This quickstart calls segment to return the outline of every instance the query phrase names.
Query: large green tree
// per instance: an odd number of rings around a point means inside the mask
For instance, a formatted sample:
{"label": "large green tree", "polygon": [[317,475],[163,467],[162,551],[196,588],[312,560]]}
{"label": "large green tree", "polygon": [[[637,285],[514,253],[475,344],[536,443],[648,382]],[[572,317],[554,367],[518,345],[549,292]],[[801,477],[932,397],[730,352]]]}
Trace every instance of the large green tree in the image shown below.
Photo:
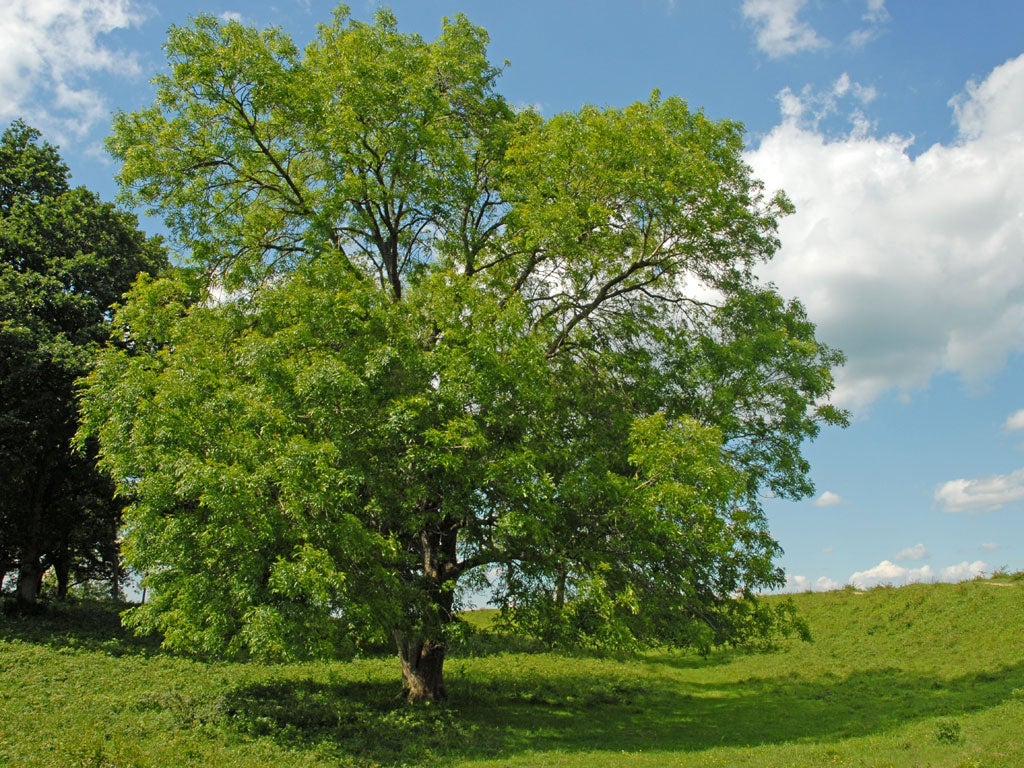
{"label": "large green tree", "polygon": [[18,571],[18,598],[24,602],[34,602],[44,572],[52,566],[57,574],[59,593],[66,593],[70,577],[117,579],[120,508],[110,478],[96,471],[94,450],[72,451],[71,440],[77,428],[75,381],[86,372],[96,352],[110,334],[111,307],[130,286],[140,271],[160,267],[164,258],[160,245],[140,234],[135,217],[101,201],[87,189],[69,187],[69,171],[54,148],[36,130],[17,120],[0,137],[0,573]]}
{"label": "large green tree", "polygon": [[127,553],[154,596],[128,619],[178,649],[273,656],[338,654],[386,637],[396,643],[410,700],[442,698],[445,644],[464,590],[488,588],[506,621],[553,643],[712,645],[757,639],[786,623],[755,596],[783,580],[759,501],[767,494],[797,498],[812,492],[800,444],[846,416],[827,403],[839,354],[818,342],[800,304],[780,298],[753,270],[777,249],[776,218],[790,209],[784,196],[767,197],[742,160],[742,128],[657,95],[622,109],[588,108],[548,118],[511,108],[495,90],[500,71],[486,59],[487,34],[461,16],[446,21],[433,42],[401,32],[387,10],[363,24],[342,8],[302,52],[280,30],[258,30],[205,15],[169,33],[169,66],[150,109],[117,115],[110,144],[127,198],[162,214],[191,263],[175,275],[139,283],[116,319],[125,342],[106,349],[84,392],[85,434],[99,437],[103,465],[133,502],[127,514]]}

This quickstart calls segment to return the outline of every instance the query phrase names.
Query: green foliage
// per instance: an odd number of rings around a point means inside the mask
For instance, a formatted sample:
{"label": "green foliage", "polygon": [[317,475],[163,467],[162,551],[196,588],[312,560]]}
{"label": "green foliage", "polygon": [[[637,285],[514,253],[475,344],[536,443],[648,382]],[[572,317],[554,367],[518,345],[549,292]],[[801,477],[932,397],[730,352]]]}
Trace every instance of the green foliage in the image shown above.
{"label": "green foliage", "polygon": [[180,273],[138,284],[116,317],[120,343],[105,352],[84,389],[85,435],[99,439],[104,467],[131,501],[126,550],[154,597],[128,617],[134,627],[159,630],[168,646],[193,652],[293,658],[350,653],[395,635],[407,676],[443,648],[463,587],[490,587],[507,623],[551,643],[633,649],[662,644],[709,648],[794,628],[789,612],[760,604],[755,594],[782,581],[759,501],[764,491],[795,498],[812,492],[800,444],[846,416],[827,402],[841,355],[819,343],[799,303],[784,301],[752,271],[777,249],[776,219],[791,208],[783,196],[769,199],[742,160],[742,128],[657,95],[623,109],[585,109],[547,119],[511,108],[495,90],[499,71],[486,57],[487,34],[460,15],[446,21],[434,42],[401,33],[387,10],[366,25],[341,8],[303,52],[278,30],[260,31],[205,15],[169,34],[169,64],[151,108],[117,116],[109,147],[121,162],[124,196],[161,214],[191,262]]}
{"label": "green foliage", "polygon": [[952,719],[943,719],[938,722],[936,728],[936,738],[940,743],[949,744],[956,744],[960,742],[962,738],[962,725],[958,720]]}
{"label": "green foliage", "polygon": [[70,442],[76,428],[75,380],[88,370],[97,351],[109,337],[111,308],[142,270],[157,270],[166,260],[159,242],[147,239],[138,229],[135,217],[103,202],[85,188],[68,188],[68,171],[54,147],[42,141],[38,132],[17,120],[0,136],[0,574],[16,566],[20,572],[22,599],[33,600],[35,585],[49,566],[55,567],[61,591],[66,591],[69,579],[116,578],[118,521],[121,514],[108,479],[94,471],[95,446],[85,444],[81,453],[73,452]]}
{"label": "green foliage", "polygon": [[13,206],[19,201],[31,204],[57,197],[68,190],[69,169],[60,157],[55,147],[45,142],[40,143],[41,133],[17,119],[7,129],[0,144],[0,216],[7,218]]}

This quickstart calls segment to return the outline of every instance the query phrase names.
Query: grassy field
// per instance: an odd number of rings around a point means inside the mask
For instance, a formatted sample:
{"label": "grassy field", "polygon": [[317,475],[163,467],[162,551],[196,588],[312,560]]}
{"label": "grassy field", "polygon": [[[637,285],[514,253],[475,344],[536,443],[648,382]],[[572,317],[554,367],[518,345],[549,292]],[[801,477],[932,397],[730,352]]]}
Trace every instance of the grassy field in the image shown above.
{"label": "grassy field", "polygon": [[237,766],[579,766],[943,766],[967,768],[1024,766],[1024,574],[963,583],[798,595],[795,599],[815,638],[810,644],[795,640],[770,653],[723,652],[706,658],[680,653],[650,653],[639,658],[613,659],[526,652],[500,653],[484,637],[451,657],[446,668],[452,703],[442,707],[409,708],[400,701],[397,662],[391,658],[289,665],[213,664],[163,655],[153,644],[124,637],[113,609],[92,605],[56,607],[40,618],[0,617],[0,767]]}

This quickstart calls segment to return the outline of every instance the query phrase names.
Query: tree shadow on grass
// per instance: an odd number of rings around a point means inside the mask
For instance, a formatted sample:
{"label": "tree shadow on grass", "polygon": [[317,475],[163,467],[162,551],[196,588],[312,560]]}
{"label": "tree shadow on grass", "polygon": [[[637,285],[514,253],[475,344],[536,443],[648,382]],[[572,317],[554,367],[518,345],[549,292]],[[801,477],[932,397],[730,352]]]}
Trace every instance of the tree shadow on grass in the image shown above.
{"label": "tree shadow on grass", "polygon": [[[555,665],[531,664],[529,654],[499,654],[499,648],[478,648],[482,660],[454,659],[447,678],[452,701],[444,706],[408,707],[402,700],[396,665],[393,677],[377,668],[366,681],[347,680],[348,666],[262,668],[259,681],[228,683],[199,702],[178,702],[171,693],[138,705],[168,711],[185,728],[197,723],[336,756],[342,764],[431,765],[458,760],[510,756],[526,752],[643,751],[686,752],[722,746],[751,746],[803,741],[815,743],[888,732],[923,718],[952,717],[996,706],[1024,692],[1024,664],[953,677],[888,668],[866,669],[842,676],[789,674],[732,681],[694,682],[692,673],[682,682],[671,671],[717,667],[735,656],[730,652],[707,659],[686,655],[657,658],[666,674],[653,677],[641,672],[644,663],[604,664],[583,658],[557,657]],[[135,638],[121,627],[119,612],[125,605],[68,604],[52,605],[36,616],[0,615],[0,639],[101,651],[115,655],[147,655],[158,650],[157,638]]]}
{"label": "tree shadow on grass", "polygon": [[263,683],[234,689],[224,697],[222,708],[234,729],[252,736],[266,736],[291,746],[332,750],[345,759],[372,764],[434,764],[448,760],[510,756],[527,751],[694,751],[723,746],[752,746],[797,741],[824,742],[891,731],[921,718],[952,716],[997,706],[1024,687],[1024,665],[946,680],[892,668],[807,680],[798,675],[709,684],[656,680],[646,684],[618,674],[570,674],[487,677],[479,673],[450,680],[451,704],[429,707],[409,707],[397,698],[397,685],[380,682],[329,684],[298,680]]}
{"label": "tree shadow on grass", "polygon": [[127,603],[70,599],[66,601],[41,602],[28,611],[19,608],[11,601],[5,601],[0,612],[0,641],[17,641],[47,645],[55,648],[72,647],[87,650],[99,650],[111,655],[147,655],[159,651],[160,640],[157,636],[139,637],[123,627],[119,614],[132,605]]}

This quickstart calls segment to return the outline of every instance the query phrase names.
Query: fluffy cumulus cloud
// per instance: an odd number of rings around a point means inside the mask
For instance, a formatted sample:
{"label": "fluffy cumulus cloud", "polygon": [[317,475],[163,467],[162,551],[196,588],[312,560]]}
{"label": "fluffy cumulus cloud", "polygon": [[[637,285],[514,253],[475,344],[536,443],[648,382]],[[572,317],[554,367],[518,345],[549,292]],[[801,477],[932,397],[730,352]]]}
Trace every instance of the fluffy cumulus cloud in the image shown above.
{"label": "fluffy cumulus cloud", "polygon": [[[910,137],[874,136],[859,109],[873,94],[843,77],[823,96],[786,91],[780,96],[784,119],[748,155],[748,161],[770,189],[785,189],[798,211],[781,222],[782,250],[763,273],[787,294],[801,297],[817,324],[820,338],[846,351],[848,363],[838,374],[837,400],[857,410],[892,388],[908,392],[923,386],[938,372],[955,372],[972,384],[1001,368],[1009,355],[1024,350],[1024,124],[1024,59],[1023,55],[1000,66],[980,83],[972,83],[950,103],[960,134],[954,143],[929,147],[912,158]],[[819,116],[835,108],[837,98],[856,96],[852,130],[837,138],[819,128]]]}
{"label": "fluffy cumulus cloud", "polygon": [[917,568],[909,568],[899,565],[888,560],[883,560],[882,562],[870,569],[853,573],[849,578],[848,582],[858,588],[865,589],[876,586],[887,585],[899,586],[911,583],[931,581],[935,580],[935,572],[927,565]]}
{"label": "fluffy cumulus cloud", "polygon": [[927,565],[917,568],[910,568],[896,564],[888,560],[884,560],[873,568],[853,573],[847,582],[861,589],[887,585],[900,586],[912,583],[937,581],[957,582],[982,576],[988,568],[987,564],[981,561],[969,562],[965,561],[959,564],[943,568],[937,572]]}
{"label": "fluffy cumulus cloud", "polygon": [[103,36],[115,30],[129,28],[140,23],[142,16],[135,0],[5,0],[0,6],[0,119],[6,121],[18,117],[62,131],[83,134],[108,115],[108,106],[100,93],[89,85],[90,78],[98,74],[136,75],[139,68],[133,57],[103,44]]}
{"label": "fluffy cumulus cloud", "polygon": [[993,511],[1008,505],[1024,501],[1024,468],[1007,474],[997,475],[974,479],[956,479],[944,483],[937,488],[934,495],[935,502],[945,511],[953,513]]}
{"label": "fluffy cumulus cloud", "polygon": [[[986,562],[979,560],[971,562],[966,561],[934,570],[929,564],[918,567],[908,567],[889,560],[884,560],[872,568],[852,573],[844,583],[860,589],[868,589],[879,586],[903,586],[914,583],[959,582],[984,576],[989,569]],[[842,588],[843,584],[831,578],[823,576],[814,579],[801,575],[788,574],[784,592],[828,591]],[[913,555],[922,553],[922,557],[928,557],[922,544],[900,552],[896,559],[922,559]]]}
{"label": "fluffy cumulus cloud", "polygon": [[940,580],[948,582],[956,582],[973,579],[983,576],[988,569],[987,563],[980,561],[969,562],[964,561],[959,564],[943,568],[940,576]]}
{"label": "fluffy cumulus cloud", "polygon": [[828,46],[828,42],[819,36],[809,24],[799,18],[799,14],[806,4],[806,0],[744,0],[741,8],[743,16],[755,26],[757,47],[772,58],[778,58],[804,51],[821,49]]}

